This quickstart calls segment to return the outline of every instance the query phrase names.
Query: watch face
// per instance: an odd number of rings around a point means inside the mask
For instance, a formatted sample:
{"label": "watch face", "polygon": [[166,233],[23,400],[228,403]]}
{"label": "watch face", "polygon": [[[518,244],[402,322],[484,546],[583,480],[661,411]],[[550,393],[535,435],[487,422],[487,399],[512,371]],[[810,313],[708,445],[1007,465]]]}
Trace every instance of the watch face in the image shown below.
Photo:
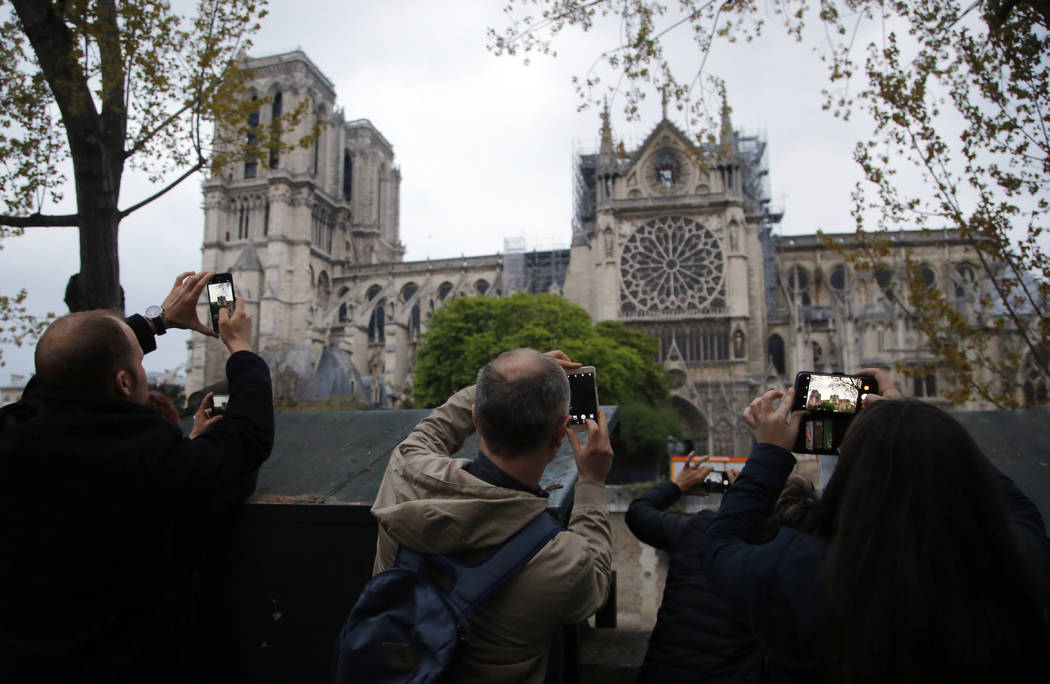
{"label": "watch face", "polygon": [[662,194],[670,194],[680,190],[685,184],[685,178],[687,171],[685,161],[677,151],[667,146],[658,150],[649,161],[646,171],[646,177],[651,188]]}
{"label": "watch face", "polygon": [[163,311],[161,307],[157,305],[152,305],[145,310],[145,316],[150,319],[154,319],[159,317],[162,315]]}

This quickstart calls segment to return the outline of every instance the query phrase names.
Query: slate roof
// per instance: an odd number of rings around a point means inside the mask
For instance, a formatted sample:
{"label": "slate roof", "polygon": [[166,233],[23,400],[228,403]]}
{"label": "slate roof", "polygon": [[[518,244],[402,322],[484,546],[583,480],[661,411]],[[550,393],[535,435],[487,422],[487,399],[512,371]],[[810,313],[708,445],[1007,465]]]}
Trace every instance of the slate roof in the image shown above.
{"label": "slate roof", "polygon": [[[281,412],[276,415],[276,437],[272,455],[260,470],[256,490],[249,502],[287,504],[310,503],[372,506],[392,449],[409,434],[415,425],[430,413],[430,409],[410,410],[324,411]],[[541,482],[541,488],[561,483],[564,487],[551,493],[550,505],[557,508],[564,503],[576,479],[576,469],[569,442],[565,440],[555,459],[548,467]],[[481,439],[474,433],[455,457],[474,458],[479,448]],[[618,420],[617,407],[604,406],[610,428],[615,430]]]}

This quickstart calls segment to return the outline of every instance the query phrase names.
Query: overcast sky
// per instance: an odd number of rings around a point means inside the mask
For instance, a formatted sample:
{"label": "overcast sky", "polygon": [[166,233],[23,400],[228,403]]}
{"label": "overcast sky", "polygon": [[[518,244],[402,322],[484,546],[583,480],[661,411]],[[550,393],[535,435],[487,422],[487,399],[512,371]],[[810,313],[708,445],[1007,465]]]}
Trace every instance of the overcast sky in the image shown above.
{"label": "overcast sky", "polygon": [[[505,237],[526,237],[536,248],[569,244],[572,209],[572,154],[596,150],[600,118],[593,108],[580,113],[570,76],[584,73],[600,52],[618,44],[614,25],[593,34],[565,33],[558,43],[558,59],[538,56],[526,67],[520,58],[495,57],[486,50],[486,27],[503,27],[502,3],[494,0],[339,2],[273,0],[250,54],[255,57],[301,48],[333,82],[347,119],[367,118],[392,142],[401,172],[401,238],[407,247],[406,260],[502,252]],[[720,45],[707,62],[707,70],[725,77],[735,128],[767,135],[773,195],[786,211],[781,229],[785,234],[852,231],[849,194],[860,173],[850,156],[854,143],[870,131],[861,119],[846,125],[821,109],[825,70],[809,44],[797,44],[773,26],[759,42],[745,45]],[[203,225],[199,176],[123,221],[120,231],[120,265],[128,315],[164,299],[177,272],[200,269]],[[0,295],[27,288],[32,311],[66,313],[62,299],[67,278],[79,269],[76,230],[46,228],[4,240],[0,254]],[[613,102],[614,133],[630,145],[640,143],[661,118],[660,102],[654,98],[645,103],[642,122],[627,123],[619,112],[622,102]],[[159,350],[145,357],[147,371],[165,370],[186,362],[188,333],[178,332],[162,337]],[[32,372],[32,349],[4,347],[0,384],[7,384],[10,374]],[[120,206],[129,206],[150,191],[145,179],[127,173]],[[694,70],[700,57],[684,37],[673,49],[676,62]]]}

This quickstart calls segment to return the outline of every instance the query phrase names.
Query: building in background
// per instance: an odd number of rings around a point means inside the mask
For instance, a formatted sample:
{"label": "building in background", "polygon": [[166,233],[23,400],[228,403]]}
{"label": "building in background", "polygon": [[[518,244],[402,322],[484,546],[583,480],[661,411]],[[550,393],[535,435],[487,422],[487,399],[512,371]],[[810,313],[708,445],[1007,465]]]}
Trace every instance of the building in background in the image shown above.
{"label": "building in background", "polygon": [[[702,151],[665,117],[636,150],[618,149],[607,116],[603,116],[599,151],[575,158],[575,210],[569,249],[530,250],[509,241],[503,254],[404,263],[398,220],[400,174],[391,145],[367,119],[346,120],[329,81],[301,51],[251,60],[253,95],[261,101],[257,124],[307,98],[312,118],[291,135],[303,135],[316,119],[323,131],[314,147],[270,156],[266,163],[232,165],[204,183],[205,219],[202,268],[233,273],[238,295],[245,298],[256,326],[254,344],[271,366],[278,400],[321,400],[333,396],[353,396],[366,406],[402,406],[410,392],[416,348],[433,312],[455,297],[501,297],[518,291],[558,293],[583,307],[595,321],[617,320],[652,333],[661,341],[660,360],[674,379],[673,401],[700,453],[745,454],[752,438],[740,414],[755,395],[790,382],[797,370],[852,371],[867,366],[917,365],[930,360],[922,340],[888,294],[903,275],[904,247],[921,262],[931,284],[954,292],[960,305],[972,308],[976,293],[974,255],[952,234],[897,233],[884,268],[874,274],[856,273],[815,235],[781,236],[774,231],[782,215],[771,204],[765,140],[736,132],[724,114],[720,140]],[[187,391],[222,379],[226,352],[216,339],[194,337]],[[933,402],[948,377],[934,372],[902,389]],[[1034,399],[1047,396],[1044,386],[1031,388]],[[975,401],[964,408],[991,408]]]}

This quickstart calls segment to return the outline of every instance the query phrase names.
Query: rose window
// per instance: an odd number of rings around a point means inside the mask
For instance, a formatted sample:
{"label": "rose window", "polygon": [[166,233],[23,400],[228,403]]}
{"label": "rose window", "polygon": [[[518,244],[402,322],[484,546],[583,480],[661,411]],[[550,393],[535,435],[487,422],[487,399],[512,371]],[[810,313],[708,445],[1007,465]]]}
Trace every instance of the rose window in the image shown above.
{"label": "rose window", "polygon": [[722,252],[718,241],[710,230],[693,220],[682,217],[660,217],[649,221],[637,228],[624,244],[621,262],[621,302],[624,313],[653,313],[718,312],[725,308]]}

